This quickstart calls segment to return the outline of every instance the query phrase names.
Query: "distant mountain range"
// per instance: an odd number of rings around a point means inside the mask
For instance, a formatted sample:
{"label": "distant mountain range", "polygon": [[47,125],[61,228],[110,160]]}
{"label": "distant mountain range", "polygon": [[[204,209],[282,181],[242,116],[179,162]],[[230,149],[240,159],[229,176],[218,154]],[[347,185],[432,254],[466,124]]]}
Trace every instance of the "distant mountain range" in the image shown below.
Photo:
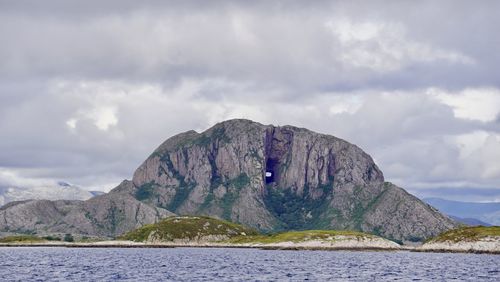
{"label": "distant mountain range", "polygon": [[439,198],[424,198],[423,200],[440,211],[451,216],[457,221],[471,225],[500,225],[500,203],[484,203],[464,202],[447,200]]}
{"label": "distant mountain range", "polygon": [[39,200],[86,200],[98,195],[104,194],[104,192],[98,191],[88,191],[80,187],[61,181],[51,185],[47,185],[28,188],[22,187],[11,187],[0,189],[0,206],[4,205],[10,202],[34,199]]}

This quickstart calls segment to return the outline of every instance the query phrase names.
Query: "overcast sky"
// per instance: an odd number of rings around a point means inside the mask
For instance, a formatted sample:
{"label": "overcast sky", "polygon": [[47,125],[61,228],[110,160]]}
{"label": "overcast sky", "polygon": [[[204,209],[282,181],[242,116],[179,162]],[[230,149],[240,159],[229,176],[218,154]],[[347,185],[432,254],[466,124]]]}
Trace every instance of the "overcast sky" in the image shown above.
{"label": "overcast sky", "polygon": [[28,187],[66,181],[88,189],[109,190],[125,178],[130,179],[134,170],[165,138],[190,129],[201,131],[220,121],[232,118],[248,118],[265,124],[294,125],[337,136],[360,146],[374,158],[387,179],[420,196],[437,196],[449,199],[476,201],[500,201],[500,1],[313,1],[145,1],[140,4],[135,1],[0,1],[0,187]]}

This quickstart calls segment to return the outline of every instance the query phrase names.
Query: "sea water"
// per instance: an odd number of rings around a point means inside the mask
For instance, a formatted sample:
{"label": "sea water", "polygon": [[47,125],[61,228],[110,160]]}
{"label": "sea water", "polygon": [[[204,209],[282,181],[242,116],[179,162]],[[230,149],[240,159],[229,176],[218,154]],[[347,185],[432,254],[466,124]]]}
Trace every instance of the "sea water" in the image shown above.
{"label": "sea water", "polygon": [[409,281],[446,281],[450,280],[487,281],[500,281],[500,255],[397,252],[352,251],[291,251],[225,248],[164,248],[160,249],[140,248],[55,248],[33,247],[1,247],[0,252],[0,281],[69,281],[114,281],[118,280],[133,281],[305,281],[390,281],[394,280]]}

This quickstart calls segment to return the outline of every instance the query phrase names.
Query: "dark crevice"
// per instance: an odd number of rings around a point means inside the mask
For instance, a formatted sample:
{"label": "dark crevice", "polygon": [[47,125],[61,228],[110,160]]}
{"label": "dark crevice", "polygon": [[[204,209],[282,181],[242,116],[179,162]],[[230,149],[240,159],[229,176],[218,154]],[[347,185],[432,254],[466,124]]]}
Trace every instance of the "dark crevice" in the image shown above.
{"label": "dark crevice", "polygon": [[265,168],[263,172],[264,180],[266,185],[271,184],[280,185],[280,178],[283,166],[286,166],[287,157],[291,152],[291,146],[293,135],[291,131],[281,128],[272,127],[266,131],[265,146]]}
{"label": "dark crevice", "polygon": [[268,184],[276,182],[277,178],[278,180],[279,165],[279,161],[274,159],[268,159],[266,163],[265,178],[265,183]]}

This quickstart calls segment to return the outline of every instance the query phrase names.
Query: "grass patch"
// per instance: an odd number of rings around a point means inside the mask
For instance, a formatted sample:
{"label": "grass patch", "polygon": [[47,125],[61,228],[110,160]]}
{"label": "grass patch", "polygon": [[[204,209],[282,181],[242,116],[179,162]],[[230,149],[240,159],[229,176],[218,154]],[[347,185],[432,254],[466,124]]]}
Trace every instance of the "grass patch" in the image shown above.
{"label": "grass patch", "polygon": [[267,244],[285,242],[302,242],[312,240],[335,240],[335,236],[346,236],[359,238],[374,237],[373,235],[368,234],[360,232],[352,231],[323,230],[307,230],[305,231],[295,231],[273,234],[268,235],[248,236],[241,236],[235,237],[229,240],[229,242],[234,243],[256,243]]}
{"label": "grass patch", "polygon": [[59,237],[48,235],[50,236],[45,236],[41,238],[48,241],[61,241],[61,238]]}
{"label": "grass patch", "polygon": [[230,237],[245,235],[257,235],[258,233],[252,229],[241,225],[226,221],[202,216],[196,216],[192,217],[169,217],[157,223],[146,225],[123,235],[117,239],[128,240],[139,242],[147,241],[147,240],[153,231],[155,235],[155,239],[162,241],[172,241],[178,239],[196,240],[203,237],[213,235],[220,235]]}
{"label": "grass patch", "polygon": [[2,238],[0,238],[0,243],[24,243],[41,242],[46,241],[43,239],[35,236],[27,235],[16,235],[14,236],[9,236]]}
{"label": "grass patch", "polygon": [[457,242],[464,241],[468,242],[472,241],[476,241],[482,238],[489,237],[500,237],[500,226],[493,226],[489,227],[479,226],[474,227],[464,227],[456,229],[451,230],[443,233],[435,237],[430,239],[425,242],[442,242],[446,241]]}

